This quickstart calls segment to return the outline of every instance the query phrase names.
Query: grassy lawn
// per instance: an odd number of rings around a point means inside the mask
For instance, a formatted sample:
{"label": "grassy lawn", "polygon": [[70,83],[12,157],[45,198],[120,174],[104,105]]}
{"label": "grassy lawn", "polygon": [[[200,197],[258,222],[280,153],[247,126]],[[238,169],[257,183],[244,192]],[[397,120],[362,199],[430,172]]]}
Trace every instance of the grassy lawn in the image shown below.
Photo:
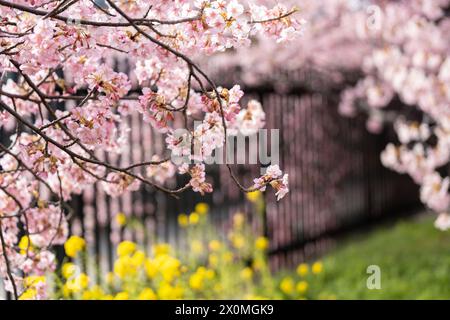
{"label": "grassy lawn", "polygon": [[[336,250],[323,258],[325,269],[323,276],[320,280],[321,284],[317,284],[323,294],[332,294],[338,299],[450,299],[450,232],[442,232],[433,227],[433,216],[427,215],[414,218],[410,220],[398,222],[393,226],[381,228],[370,233],[342,241]],[[381,269],[381,290],[369,290],[366,286],[367,275],[366,268],[370,265],[378,265]]]}

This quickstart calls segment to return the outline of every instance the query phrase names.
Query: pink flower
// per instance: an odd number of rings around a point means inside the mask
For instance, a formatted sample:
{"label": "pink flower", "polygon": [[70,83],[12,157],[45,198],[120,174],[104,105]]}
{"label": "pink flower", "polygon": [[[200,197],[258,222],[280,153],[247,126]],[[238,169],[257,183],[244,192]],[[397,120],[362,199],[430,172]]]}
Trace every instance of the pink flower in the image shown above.
{"label": "pink flower", "polygon": [[435,220],[434,224],[436,228],[441,230],[442,231],[446,231],[450,229],[450,215],[447,213],[440,213],[437,219]]}
{"label": "pink flower", "polygon": [[119,196],[125,192],[138,190],[140,186],[140,181],[131,176],[116,172],[112,172],[107,175],[106,180],[107,178],[108,182],[102,181],[103,188],[107,194],[113,197]]}
{"label": "pink flower", "polygon": [[420,196],[421,200],[429,207],[433,210],[440,212],[447,210],[450,204],[450,196],[448,192],[448,188],[450,184],[450,180],[449,176],[444,179],[443,180],[438,173],[434,172],[424,177],[420,192]]}
{"label": "pink flower", "polygon": [[[157,182],[161,184],[165,183],[165,181],[174,176],[174,175],[176,171],[174,164],[169,160],[164,162],[160,164],[153,165],[149,165],[146,170],[146,173],[149,178],[153,178]],[[156,155],[152,157],[152,161],[157,161],[161,160],[159,156]]]}
{"label": "pink flower", "polygon": [[261,191],[265,191],[268,184],[270,184],[276,191],[277,200],[282,199],[287,193],[289,191],[288,186],[288,174],[283,174],[278,165],[270,165],[267,169],[265,174],[259,178],[254,179],[254,184],[253,188]]}
{"label": "pink flower", "polygon": [[213,191],[211,184],[207,183],[206,180],[205,169],[205,165],[203,164],[195,164],[194,166],[189,169],[189,173],[191,176],[190,184],[192,187],[193,191],[198,192],[204,195],[204,193],[209,193]]}

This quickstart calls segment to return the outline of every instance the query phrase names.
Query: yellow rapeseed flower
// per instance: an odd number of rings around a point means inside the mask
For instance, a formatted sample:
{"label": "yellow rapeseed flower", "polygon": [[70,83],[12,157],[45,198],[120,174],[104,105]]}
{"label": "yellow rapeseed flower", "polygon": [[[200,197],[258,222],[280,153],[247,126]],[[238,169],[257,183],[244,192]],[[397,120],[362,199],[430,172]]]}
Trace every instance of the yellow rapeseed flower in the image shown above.
{"label": "yellow rapeseed flower", "polygon": [[261,199],[262,193],[258,190],[256,191],[254,191],[246,194],[247,199],[250,201],[255,203],[256,202],[260,199]]}
{"label": "yellow rapeseed flower", "polygon": [[204,278],[203,274],[197,272],[193,274],[192,274],[189,279],[189,286],[194,290],[201,290],[203,287],[203,282]]}
{"label": "yellow rapeseed flower", "polygon": [[309,271],[309,267],[308,264],[304,263],[300,263],[302,264],[299,264],[296,270],[298,275],[302,277],[306,276],[307,275]]}
{"label": "yellow rapeseed flower", "polygon": [[306,292],[308,288],[308,283],[305,281],[299,281],[297,284],[296,289],[298,293],[302,294]]}
{"label": "yellow rapeseed flower", "polygon": [[208,260],[210,266],[213,267],[217,267],[219,262],[219,257],[217,256],[218,255],[213,253],[209,255]]}
{"label": "yellow rapeseed flower", "polygon": [[189,222],[191,225],[195,225],[199,223],[200,218],[199,214],[195,212],[192,212],[189,216]]}
{"label": "yellow rapeseed flower", "polygon": [[109,285],[113,284],[115,279],[114,277],[114,273],[112,272],[108,272],[106,275],[105,279],[107,284]]}
{"label": "yellow rapeseed flower", "polygon": [[157,297],[154,291],[150,288],[144,288],[140,294],[139,293],[138,300],[156,300],[157,298]]}
{"label": "yellow rapeseed flower", "polygon": [[185,227],[188,226],[189,222],[189,217],[185,214],[183,213],[178,216],[178,223],[181,227]]}
{"label": "yellow rapeseed flower", "polygon": [[280,288],[283,293],[287,294],[291,294],[294,290],[295,285],[293,279],[289,277],[284,277],[286,278],[283,278],[280,284]]}
{"label": "yellow rapeseed flower", "polygon": [[132,259],[132,263],[135,267],[139,267],[143,265],[145,261],[146,257],[145,253],[143,251],[139,250],[138,250],[133,254]]}
{"label": "yellow rapeseed flower", "polygon": [[66,283],[67,287],[68,292],[78,293],[87,288],[89,284],[89,278],[85,273],[81,273],[76,277],[67,281]]}
{"label": "yellow rapeseed flower", "polygon": [[223,289],[223,285],[220,283],[215,283],[213,286],[213,290],[218,293],[220,293],[218,294],[222,293]]}
{"label": "yellow rapeseed flower", "polygon": [[127,276],[131,276],[136,274],[137,270],[136,266],[133,263],[133,259],[129,256],[122,256],[117,259],[114,263],[114,274],[121,279],[125,278]]}
{"label": "yellow rapeseed flower", "polygon": [[31,250],[32,249],[32,245],[29,236],[22,236],[20,241],[18,245],[21,254],[24,255],[26,254],[27,250]]}
{"label": "yellow rapeseed flower", "polygon": [[245,218],[243,214],[241,213],[235,213],[233,217],[233,226],[236,228],[241,228],[243,225],[245,221]]}
{"label": "yellow rapeseed flower", "polygon": [[204,250],[203,249],[203,243],[201,241],[197,240],[193,240],[190,246],[193,253],[199,255],[197,254],[201,254]]}
{"label": "yellow rapeseed flower", "polygon": [[170,283],[164,282],[162,282],[159,287],[157,291],[158,295],[159,298],[163,300],[168,300],[181,299],[183,296],[183,290],[179,285],[175,286],[170,285]]}
{"label": "yellow rapeseed flower", "polygon": [[315,262],[312,266],[312,273],[315,274],[320,274],[323,270],[323,266],[322,262],[318,261],[319,262]]}
{"label": "yellow rapeseed flower", "polygon": [[258,237],[255,241],[255,245],[256,249],[261,250],[266,250],[268,248],[269,244],[269,240],[265,237]]}
{"label": "yellow rapeseed flower", "polygon": [[209,242],[209,249],[212,251],[216,251],[220,250],[220,249],[222,245],[223,244],[219,241],[217,240],[213,240]]}
{"label": "yellow rapeseed flower", "polygon": [[209,205],[207,203],[201,202],[195,206],[195,212],[199,214],[200,215],[204,215],[208,213],[209,209]]}
{"label": "yellow rapeseed flower", "polygon": [[78,253],[79,252],[84,249],[86,244],[84,239],[78,236],[72,236],[65,242],[64,247],[67,256],[74,258]]}
{"label": "yellow rapeseed flower", "polygon": [[243,280],[251,280],[253,276],[253,270],[249,267],[247,267],[242,270],[241,269],[240,275]]}
{"label": "yellow rapeseed flower", "polygon": [[252,266],[254,270],[259,270],[263,269],[265,265],[265,261],[264,258],[260,257],[256,257],[253,262]]}
{"label": "yellow rapeseed flower", "polygon": [[152,279],[156,276],[158,272],[158,268],[154,260],[150,259],[147,259],[145,262],[145,270],[148,277],[148,278]]}
{"label": "yellow rapeseed flower", "polygon": [[228,251],[229,252],[225,252],[222,257],[225,262],[228,263],[232,261],[233,259],[233,253]]}
{"label": "yellow rapeseed flower", "polygon": [[166,255],[170,253],[171,247],[169,244],[165,243],[159,243],[161,244],[156,244],[152,246],[152,250],[155,257],[159,256],[160,255]]}
{"label": "yellow rapeseed flower", "polygon": [[85,300],[101,300],[103,299],[105,294],[104,293],[102,289],[99,285],[95,285],[90,288],[90,289],[83,292],[82,299]]}
{"label": "yellow rapeseed flower", "polygon": [[75,274],[77,270],[77,266],[73,263],[69,262],[68,263],[64,263],[61,268],[62,274],[65,279],[67,279],[71,277]]}
{"label": "yellow rapeseed flower", "polygon": [[267,300],[269,299],[263,296],[260,296],[251,294],[247,294],[244,299],[247,300]]}
{"label": "yellow rapeseed flower", "polygon": [[70,284],[69,283],[65,283],[62,288],[62,292],[64,297],[67,298],[68,298],[71,294]]}
{"label": "yellow rapeseed flower", "polygon": [[25,287],[33,287],[41,283],[46,283],[46,277],[44,276],[29,276],[24,279],[24,283]]}
{"label": "yellow rapeseed flower", "polygon": [[[158,271],[167,282],[171,282],[174,278],[179,276],[181,272],[181,264],[179,260],[166,254],[167,255],[160,255],[156,257],[153,261],[155,266]],[[148,275],[148,270],[146,270]]]}
{"label": "yellow rapeseed flower", "polygon": [[119,257],[128,256],[132,254],[136,251],[136,247],[137,247],[135,243],[130,241],[123,241],[118,245],[117,250],[117,254]]}
{"label": "yellow rapeseed flower", "polygon": [[241,235],[235,235],[231,238],[233,246],[237,249],[242,249],[244,247],[245,243],[245,238]]}
{"label": "yellow rapeseed flower", "polygon": [[210,280],[214,279],[215,275],[216,275],[214,270],[210,269],[207,269],[205,273],[205,275],[206,279]]}
{"label": "yellow rapeseed flower", "polygon": [[125,291],[121,292],[120,292],[115,295],[114,300],[127,300],[129,299],[129,295],[128,292],[123,292]]}
{"label": "yellow rapeseed flower", "polygon": [[30,288],[28,289],[27,289],[20,295],[19,300],[34,300],[36,298],[37,294],[37,290],[34,288]]}
{"label": "yellow rapeseed flower", "polygon": [[127,222],[127,218],[125,214],[121,212],[119,212],[116,216],[115,218],[116,222],[119,226],[124,226]]}

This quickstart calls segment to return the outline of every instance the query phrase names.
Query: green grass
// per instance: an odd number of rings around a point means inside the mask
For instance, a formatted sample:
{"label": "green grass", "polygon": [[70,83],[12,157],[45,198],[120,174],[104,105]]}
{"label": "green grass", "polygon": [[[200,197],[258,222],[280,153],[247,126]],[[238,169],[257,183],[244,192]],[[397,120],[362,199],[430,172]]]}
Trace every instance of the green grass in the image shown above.
{"label": "green grass", "polygon": [[[420,216],[411,220],[399,222],[393,226],[384,228],[343,241],[336,250],[323,258],[325,272],[321,278],[319,287],[322,295],[332,294],[338,299],[450,299],[450,232],[443,232],[434,228],[432,218]],[[365,269],[370,265],[378,265],[381,269],[381,290],[368,290],[366,284],[368,276]]]}

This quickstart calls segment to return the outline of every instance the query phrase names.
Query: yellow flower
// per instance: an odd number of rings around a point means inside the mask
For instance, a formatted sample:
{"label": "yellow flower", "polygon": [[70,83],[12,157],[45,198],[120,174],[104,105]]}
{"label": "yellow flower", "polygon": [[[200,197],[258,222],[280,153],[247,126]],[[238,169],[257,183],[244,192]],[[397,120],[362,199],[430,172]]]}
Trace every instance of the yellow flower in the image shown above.
{"label": "yellow flower", "polygon": [[140,250],[139,250],[135,252],[132,257],[132,263],[135,267],[139,267],[144,264],[146,257],[144,252]]}
{"label": "yellow flower", "polygon": [[71,293],[70,284],[66,283],[63,286],[62,290],[63,296],[67,298],[69,297]]}
{"label": "yellow flower", "polygon": [[217,255],[218,254],[210,254],[208,259],[209,263],[209,265],[213,267],[217,267],[218,263],[219,263],[219,259]]}
{"label": "yellow flower", "polygon": [[166,282],[162,282],[157,291],[159,298],[164,300],[171,299],[181,299],[183,294],[183,289],[179,286],[172,286],[168,283]]}
{"label": "yellow flower", "polygon": [[252,266],[254,270],[259,270],[263,269],[265,265],[265,261],[264,258],[260,257],[256,257],[253,262]]}
{"label": "yellow flower", "polygon": [[269,244],[269,242],[267,238],[265,237],[258,237],[255,241],[255,245],[256,249],[261,250],[266,250],[268,248]]}
{"label": "yellow flower", "polygon": [[212,251],[216,251],[220,250],[220,249],[222,245],[223,244],[219,241],[217,240],[214,240],[210,241],[209,245],[209,249]]}
{"label": "yellow flower", "polygon": [[29,236],[22,236],[20,241],[18,245],[21,254],[24,255],[26,254],[27,250],[31,250],[32,248],[32,244],[30,240]]}
{"label": "yellow flower", "polygon": [[218,293],[220,294],[223,290],[223,287],[221,283],[215,283],[213,286],[213,290]]}
{"label": "yellow flower", "polygon": [[110,285],[114,283],[114,273],[110,272],[109,271],[106,275],[105,279],[107,284],[108,284]]}
{"label": "yellow flower", "polygon": [[136,249],[136,244],[130,241],[124,241],[120,243],[117,248],[117,255],[120,257],[126,256],[130,255],[134,253]]}
{"label": "yellow flower", "polygon": [[81,273],[76,279],[77,283],[79,284],[82,289],[87,288],[87,287],[89,283],[89,278],[85,273]]}
{"label": "yellow flower", "polygon": [[157,244],[152,246],[152,250],[155,257],[159,256],[160,255],[165,255],[170,253],[171,248],[169,244],[165,243],[160,243],[162,244]]}
{"label": "yellow flower", "polygon": [[199,214],[200,215],[204,215],[208,213],[209,209],[209,205],[207,203],[201,202],[195,206],[195,212]]}
{"label": "yellow flower", "polygon": [[253,276],[253,270],[251,268],[247,267],[242,270],[241,269],[240,275],[243,280],[251,280]]}
{"label": "yellow flower", "polygon": [[183,213],[178,216],[178,223],[181,227],[185,227],[188,226],[189,222],[189,217],[185,214]]}
{"label": "yellow flower", "polygon": [[197,272],[193,274],[192,274],[189,279],[189,286],[194,290],[201,290],[203,287],[203,281],[204,277],[202,273]]}
{"label": "yellow flower", "polygon": [[234,235],[231,240],[233,245],[236,249],[240,249],[244,247],[245,243],[245,238],[241,235]]}
{"label": "yellow flower", "polygon": [[302,294],[306,292],[308,288],[308,283],[305,281],[301,281],[297,283],[296,289],[298,293]]}
{"label": "yellow flower", "polygon": [[73,263],[68,262],[63,264],[61,269],[63,277],[66,279],[70,278],[71,277],[75,274],[77,270],[77,266]]}
{"label": "yellow flower", "polygon": [[287,294],[291,294],[294,290],[294,283],[293,279],[289,277],[284,277],[280,284],[280,288],[283,293]]}
{"label": "yellow flower", "polygon": [[210,269],[208,269],[207,271],[206,269],[205,276],[208,280],[212,280],[215,276],[215,274],[214,270]]}
{"label": "yellow flower", "polygon": [[128,292],[120,292],[115,295],[114,300],[127,300],[129,299],[129,295]]}
{"label": "yellow flower", "polygon": [[115,218],[116,222],[119,226],[124,226],[127,222],[127,218],[125,214],[121,212],[119,212],[116,216]]}
{"label": "yellow flower", "polygon": [[256,202],[261,198],[262,194],[259,190],[255,191],[254,191],[246,194],[247,199],[250,201],[255,203]]}
{"label": "yellow flower", "polygon": [[315,274],[320,274],[323,270],[323,266],[322,262],[318,261],[319,262],[315,262],[312,266],[312,273]]}
{"label": "yellow flower", "polygon": [[200,216],[195,212],[194,212],[189,215],[189,222],[191,225],[195,225],[199,222]]}
{"label": "yellow flower", "polygon": [[223,255],[223,260],[228,263],[232,261],[233,259],[233,253],[231,252],[225,252]]}
{"label": "yellow flower", "polygon": [[178,277],[181,273],[181,264],[179,260],[166,254],[156,256],[154,260],[148,259],[145,264],[145,269],[148,277],[151,279],[153,278],[159,273],[161,274],[165,281],[170,282],[176,277]]}
{"label": "yellow flower", "polygon": [[145,270],[148,277],[148,278],[153,279],[156,275],[158,273],[158,269],[156,263],[151,259],[147,259],[145,263]]}
{"label": "yellow flower", "polygon": [[93,300],[93,295],[89,290],[84,292],[83,292],[82,296],[82,300]]}
{"label": "yellow flower", "polygon": [[151,288],[144,288],[140,294],[139,293],[138,300],[156,300],[157,298],[156,294],[154,292]]}
{"label": "yellow flower", "polygon": [[130,276],[136,274],[137,269],[133,262],[132,258],[128,256],[122,256],[117,259],[114,264],[114,274],[118,276],[121,279],[125,278],[127,275]]}
{"label": "yellow flower", "polygon": [[269,299],[263,296],[261,296],[250,294],[249,294],[245,296],[245,299],[248,300],[267,300]]}
{"label": "yellow flower", "polygon": [[73,279],[68,280],[66,284],[67,286],[67,290],[70,292],[78,293],[87,288],[89,284],[89,277],[84,273],[82,273]]}
{"label": "yellow flower", "polygon": [[37,290],[34,288],[30,288],[26,290],[20,295],[19,300],[33,300],[35,299],[37,294]]}
{"label": "yellow flower", "polygon": [[298,275],[302,277],[303,277],[308,274],[309,270],[309,268],[308,264],[304,263],[302,263],[298,265],[297,270],[296,270]]}
{"label": "yellow flower", "polygon": [[24,279],[24,283],[25,287],[34,287],[39,284],[41,283],[45,284],[46,283],[46,279],[45,276],[29,276]]}
{"label": "yellow flower", "polygon": [[86,244],[84,239],[78,236],[72,236],[65,242],[64,247],[67,256],[74,258],[78,253],[79,252],[84,249]]}
{"label": "yellow flower", "polygon": [[100,300],[104,298],[104,293],[101,287],[97,285],[94,285],[91,289],[84,292],[83,291],[82,299],[85,300]]}
{"label": "yellow flower", "polygon": [[194,254],[201,254],[203,251],[203,245],[201,241],[197,240],[193,240],[191,243],[191,249]]}
{"label": "yellow flower", "polygon": [[241,213],[236,213],[233,217],[233,224],[235,228],[241,228],[245,221],[245,218],[243,214]]}

